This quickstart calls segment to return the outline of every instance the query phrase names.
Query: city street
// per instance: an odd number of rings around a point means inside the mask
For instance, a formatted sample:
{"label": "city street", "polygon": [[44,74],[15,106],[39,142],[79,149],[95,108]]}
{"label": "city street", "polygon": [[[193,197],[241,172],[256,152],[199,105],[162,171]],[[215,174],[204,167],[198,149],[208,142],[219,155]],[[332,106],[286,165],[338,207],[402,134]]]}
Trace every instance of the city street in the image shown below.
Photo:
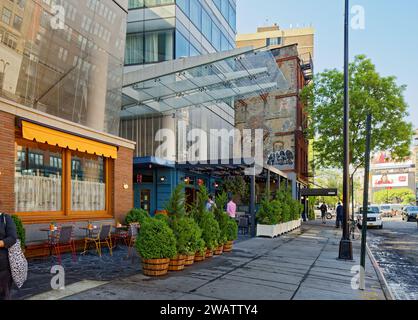
{"label": "city street", "polygon": [[384,230],[373,229],[369,229],[369,233],[368,244],[382,270],[387,281],[396,299],[405,300],[418,300],[418,230],[416,222],[406,222],[401,220],[401,218],[395,218],[384,221]]}

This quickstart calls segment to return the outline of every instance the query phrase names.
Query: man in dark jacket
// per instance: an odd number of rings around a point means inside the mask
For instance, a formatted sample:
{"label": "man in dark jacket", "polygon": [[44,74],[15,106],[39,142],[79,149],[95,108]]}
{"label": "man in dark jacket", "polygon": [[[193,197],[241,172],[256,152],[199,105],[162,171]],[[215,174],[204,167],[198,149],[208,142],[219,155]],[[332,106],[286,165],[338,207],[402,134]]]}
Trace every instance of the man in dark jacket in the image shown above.
{"label": "man in dark jacket", "polygon": [[9,215],[0,212],[0,300],[10,300],[11,287],[13,283],[8,256],[8,248],[12,247],[16,243],[17,239],[16,225],[13,220]]}
{"label": "man in dark jacket", "polygon": [[344,210],[343,205],[339,201],[336,211],[336,228],[340,228],[340,222],[342,227],[343,222]]}
{"label": "man in dark jacket", "polygon": [[327,204],[323,203],[320,208],[322,221],[323,224],[326,224],[326,214],[328,210]]}

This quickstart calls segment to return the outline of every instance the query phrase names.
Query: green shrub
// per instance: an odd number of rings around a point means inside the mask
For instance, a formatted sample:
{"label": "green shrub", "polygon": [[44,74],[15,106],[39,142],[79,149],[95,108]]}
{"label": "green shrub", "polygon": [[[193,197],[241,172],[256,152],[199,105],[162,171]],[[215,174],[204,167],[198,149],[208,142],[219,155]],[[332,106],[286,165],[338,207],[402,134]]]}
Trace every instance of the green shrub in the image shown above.
{"label": "green shrub", "polygon": [[219,225],[215,218],[213,214],[209,212],[204,212],[201,217],[199,225],[202,231],[202,237],[205,242],[207,248],[211,250],[212,250],[218,247],[219,243],[220,235],[220,230]]}
{"label": "green shrub", "polygon": [[170,225],[170,221],[169,217],[163,214],[159,214],[155,215],[154,219],[158,220],[163,222],[169,226]]}
{"label": "green shrub", "polygon": [[221,244],[225,244],[228,240],[227,241],[228,235],[228,222],[231,220],[227,213],[224,210],[225,207],[227,203],[227,195],[226,193],[222,193],[217,196],[215,200],[216,206],[214,210],[214,214],[217,221],[219,225],[220,231],[220,238],[218,239],[218,243]]}
{"label": "green shrub", "polygon": [[185,199],[184,188],[184,184],[179,184],[175,189],[171,195],[171,196],[168,202],[165,207],[165,209],[170,217],[173,216],[181,217],[185,216],[186,212],[185,207]]}
{"label": "green shrub", "polygon": [[231,219],[229,219],[227,226],[227,241],[233,241],[237,239],[238,237],[238,226],[235,220]]}
{"label": "green shrub", "polygon": [[196,222],[191,218],[185,217],[175,219],[170,219],[170,225],[176,238],[177,250],[178,254],[187,255],[191,255],[200,249],[202,237],[202,231]]}
{"label": "green shrub", "polygon": [[151,218],[148,213],[148,212],[142,209],[138,209],[134,208],[128,214],[125,219],[126,224],[128,225],[132,223],[138,223],[142,225],[146,220]]}
{"label": "green shrub", "polygon": [[201,238],[200,238],[197,243],[196,252],[197,253],[199,253],[201,255],[205,254],[206,249],[206,245],[205,241]]}
{"label": "green shrub", "polygon": [[279,223],[279,217],[278,213],[275,209],[275,205],[272,203],[275,201],[270,201],[266,198],[264,198],[261,202],[259,209],[257,213],[257,220],[259,224],[268,225],[275,225]]}
{"label": "green shrub", "polygon": [[158,259],[173,258],[177,255],[176,244],[176,240],[175,236],[173,232],[166,223],[157,219],[152,218],[146,220],[141,226],[141,230],[137,238],[136,244],[136,248],[140,256],[144,259]]}
{"label": "green shrub", "polygon": [[26,235],[25,230],[23,226],[23,224],[20,218],[16,215],[12,215],[11,217],[13,220],[16,226],[16,229],[18,237],[21,243],[21,247],[24,248],[25,248]]}

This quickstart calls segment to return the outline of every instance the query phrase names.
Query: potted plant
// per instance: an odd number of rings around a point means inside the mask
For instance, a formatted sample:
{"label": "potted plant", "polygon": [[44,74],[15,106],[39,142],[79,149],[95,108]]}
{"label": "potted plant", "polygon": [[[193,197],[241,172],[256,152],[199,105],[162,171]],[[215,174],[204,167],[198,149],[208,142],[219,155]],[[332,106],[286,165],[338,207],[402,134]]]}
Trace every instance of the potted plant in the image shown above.
{"label": "potted plant", "polygon": [[218,195],[215,200],[216,205],[214,211],[215,217],[219,225],[220,231],[220,236],[218,240],[219,244],[215,251],[215,255],[219,255],[223,253],[224,249],[224,245],[228,242],[228,222],[231,220],[227,214],[224,209],[227,203],[227,195],[224,191],[223,193]]}
{"label": "potted plant", "polygon": [[141,232],[138,237],[136,243],[136,248],[142,259],[142,265],[144,274],[148,276],[162,276],[167,274],[171,257],[172,259],[177,255],[175,235],[166,222],[153,218],[145,220],[141,227]]}
{"label": "potted plant", "polygon": [[144,222],[144,221],[150,218],[151,218],[148,213],[148,212],[142,209],[139,209],[135,208],[128,212],[128,213],[125,219],[126,226],[127,225],[129,225],[133,223],[139,223],[141,226]]}
{"label": "potted plant", "polygon": [[185,217],[177,218],[172,217],[170,220],[170,225],[173,231],[176,238],[177,249],[178,255],[170,261],[169,271],[179,271],[184,269],[185,265],[190,265],[194,263],[195,255],[197,249],[199,241],[202,235],[202,231],[197,224],[193,219],[189,217]]}
{"label": "potted plant", "polygon": [[194,262],[200,262],[205,260],[206,258],[206,245],[203,239],[201,237],[197,243],[197,246],[195,254]]}
{"label": "potted plant", "polygon": [[24,229],[22,221],[17,215],[12,215],[11,217],[13,220],[16,226],[16,230],[18,237],[19,241],[20,239],[20,244],[23,251],[25,250],[26,244],[25,246],[26,236],[25,229]]}
{"label": "potted plant", "polygon": [[232,252],[233,246],[234,241],[238,238],[238,227],[237,223],[233,219],[229,219],[227,226],[227,241],[225,245],[224,246],[224,250],[222,250],[226,253]]}

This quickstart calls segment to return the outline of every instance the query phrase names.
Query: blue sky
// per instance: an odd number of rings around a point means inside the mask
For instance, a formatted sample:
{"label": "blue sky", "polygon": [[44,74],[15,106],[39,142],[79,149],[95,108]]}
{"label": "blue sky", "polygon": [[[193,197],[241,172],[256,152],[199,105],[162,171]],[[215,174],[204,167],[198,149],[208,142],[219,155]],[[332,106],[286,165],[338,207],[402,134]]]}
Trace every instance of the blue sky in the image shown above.
{"label": "blue sky", "polygon": [[[352,58],[358,54],[366,54],[376,66],[379,73],[384,76],[393,75],[397,77],[398,84],[404,84],[408,86],[405,95],[411,116],[407,119],[418,129],[418,0],[351,0],[351,6],[360,5],[364,7],[365,11],[366,24],[364,30],[350,30],[350,54]],[[316,31],[315,40],[315,72],[319,72],[325,69],[336,68],[342,69],[343,63],[344,0],[237,0],[237,15],[238,33],[250,33],[255,32],[257,26],[270,25],[277,22],[283,29],[287,28],[312,24]]]}

